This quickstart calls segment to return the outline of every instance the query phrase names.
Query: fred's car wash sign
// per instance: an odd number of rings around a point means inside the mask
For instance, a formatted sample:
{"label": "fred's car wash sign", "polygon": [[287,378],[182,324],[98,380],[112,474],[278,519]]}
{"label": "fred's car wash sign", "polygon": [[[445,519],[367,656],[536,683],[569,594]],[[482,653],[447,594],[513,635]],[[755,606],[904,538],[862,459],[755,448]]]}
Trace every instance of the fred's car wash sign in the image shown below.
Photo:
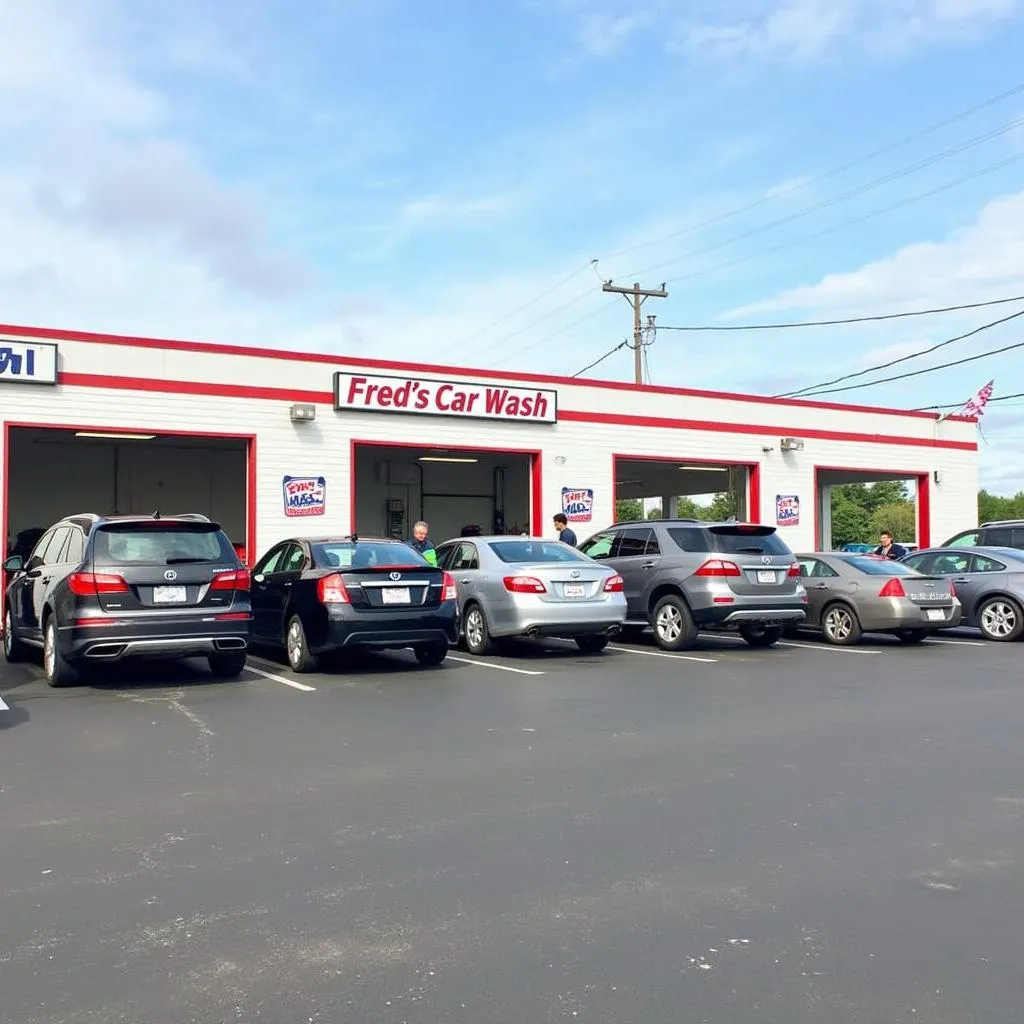
{"label": "fred's car wash sign", "polygon": [[562,512],[570,523],[589,523],[592,519],[594,496],[593,488],[567,488],[563,487],[561,491],[561,508]]}
{"label": "fred's car wash sign", "polygon": [[55,385],[57,381],[57,345],[48,343],[27,342],[0,336],[0,383],[14,383]]}
{"label": "fred's car wash sign", "polygon": [[326,482],[324,477],[300,477],[284,476],[283,483],[284,510],[286,517],[299,517],[322,516],[326,510]]}
{"label": "fred's car wash sign", "polygon": [[553,423],[557,422],[557,391],[424,378],[353,374],[337,372],[334,379],[335,409],[339,411],[358,411],[469,418],[520,422]]}
{"label": "fred's car wash sign", "polygon": [[798,495],[777,495],[776,502],[776,519],[778,527],[797,526],[800,522],[800,499]]}

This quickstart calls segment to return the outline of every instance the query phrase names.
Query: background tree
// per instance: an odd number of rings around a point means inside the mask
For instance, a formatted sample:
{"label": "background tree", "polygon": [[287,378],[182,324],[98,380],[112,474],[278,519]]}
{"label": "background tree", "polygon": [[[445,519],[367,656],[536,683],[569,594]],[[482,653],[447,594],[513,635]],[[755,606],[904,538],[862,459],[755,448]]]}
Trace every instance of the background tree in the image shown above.
{"label": "background tree", "polygon": [[869,541],[871,536],[871,518],[866,508],[842,494],[837,495],[834,489],[832,499],[831,519],[832,525],[832,542],[834,548],[839,548],[848,543],[863,543]]}
{"label": "background tree", "polygon": [[881,506],[871,516],[872,538],[876,537],[884,530],[889,531],[897,542],[904,541],[912,543],[916,536],[916,510],[914,505],[908,502],[900,502]]}
{"label": "background tree", "polygon": [[644,519],[643,502],[639,499],[621,499],[616,502],[616,522],[639,520]]}

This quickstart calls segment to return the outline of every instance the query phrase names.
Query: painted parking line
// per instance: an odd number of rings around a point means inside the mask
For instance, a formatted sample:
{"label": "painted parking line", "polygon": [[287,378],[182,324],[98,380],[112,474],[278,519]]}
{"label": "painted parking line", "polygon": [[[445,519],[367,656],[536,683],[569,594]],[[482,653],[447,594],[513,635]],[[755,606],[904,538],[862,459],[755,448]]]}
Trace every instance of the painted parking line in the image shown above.
{"label": "painted parking line", "polygon": [[0,711],[4,711],[11,710],[9,706],[3,699],[0,695]]}
{"label": "painted parking line", "polygon": [[246,666],[246,671],[261,677],[287,686],[305,692],[313,692],[317,688],[286,677],[259,669],[248,663]]}
{"label": "painted parking line", "polygon": [[987,643],[980,641],[956,640],[931,637],[926,643],[933,643],[951,645],[982,647],[988,646]]}
{"label": "painted parking line", "polygon": [[869,650],[861,648],[836,646],[823,644],[808,644],[789,641],[779,641],[776,646],[796,648],[810,650],[820,652],[868,655],[876,655],[884,652],[876,650]]}
{"label": "painted parking line", "polygon": [[640,650],[634,648],[615,646],[609,646],[609,650],[622,653],[643,656],[661,658],[672,660],[679,660],[709,664],[717,663],[717,659],[686,655]]}
{"label": "painted parking line", "polygon": [[542,671],[536,670],[527,670],[488,661],[465,658],[449,655],[446,660],[481,668],[486,668],[530,676],[538,676],[546,674]]}

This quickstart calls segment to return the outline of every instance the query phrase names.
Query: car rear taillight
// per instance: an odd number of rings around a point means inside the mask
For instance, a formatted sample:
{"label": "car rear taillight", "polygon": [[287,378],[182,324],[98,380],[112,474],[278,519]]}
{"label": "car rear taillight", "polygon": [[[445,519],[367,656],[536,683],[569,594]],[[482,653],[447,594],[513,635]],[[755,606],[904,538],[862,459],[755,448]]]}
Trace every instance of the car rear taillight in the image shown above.
{"label": "car rear taillight", "polygon": [[742,573],[739,567],[734,563],[729,561],[717,559],[713,559],[705,562],[694,574],[694,576],[701,577],[741,577]]}
{"label": "car rear taillight", "polygon": [[906,593],[901,581],[897,578],[893,578],[886,582],[886,583],[879,592],[879,597],[888,598],[906,598]]}
{"label": "car rear taillight", "polygon": [[506,590],[513,593],[546,593],[546,587],[542,581],[534,577],[520,575],[504,577],[503,582]]}
{"label": "car rear taillight", "polygon": [[457,587],[453,576],[447,572],[443,572],[442,579],[442,602],[457,600]]}
{"label": "car rear taillight", "polygon": [[801,577],[801,568],[798,562],[790,566],[787,572],[787,577],[792,578],[797,578]]}
{"label": "car rear taillight", "polygon": [[250,587],[250,574],[246,569],[236,570],[237,571],[222,572],[215,574],[212,580],[210,589],[216,591],[230,590],[249,591]]}
{"label": "car rear taillight", "polygon": [[604,592],[622,592],[624,589],[624,581],[621,575],[616,574],[608,578],[605,583],[604,588]]}
{"label": "car rear taillight", "polygon": [[70,575],[67,579],[69,589],[74,596],[87,597],[109,594],[129,593],[129,586],[121,575],[84,572],[77,572]]}
{"label": "car rear taillight", "polygon": [[950,596],[955,598],[957,595],[956,590],[954,584],[952,580],[947,580],[949,592]]}
{"label": "car rear taillight", "polygon": [[214,616],[215,621],[246,621],[250,620],[252,616],[246,612],[232,612],[219,614]]}
{"label": "car rear taillight", "polygon": [[341,574],[336,573],[320,578],[317,582],[317,590],[318,600],[323,604],[351,604],[350,599]]}

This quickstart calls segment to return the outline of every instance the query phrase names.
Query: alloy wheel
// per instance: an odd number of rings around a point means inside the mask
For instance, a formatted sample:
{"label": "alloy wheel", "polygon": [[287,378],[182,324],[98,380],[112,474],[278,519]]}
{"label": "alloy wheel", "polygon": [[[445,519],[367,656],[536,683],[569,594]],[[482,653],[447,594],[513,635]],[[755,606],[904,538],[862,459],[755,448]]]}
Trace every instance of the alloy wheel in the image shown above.
{"label": "alloy wheel", "polygon": [[468,645],[472,648],[479,648],[483,642],[484,625],[482,616],[478,609],[474,608],[466,616],[465,631]]}
{"label": "alloy wheel", "polygon": [[301,626],[298,621],[290,623],[287,639],[287,653],[289,662],[293,667],[297,666],[301,663],[303,654],[304,642]]}
{"label": "alloy wheel", "polygon": [[678,609],[670,605],[665,605],[658,613],[656,621],[656,628],[661,639],[665,642],[670,644],[676,642],[682,634],[683,628],[682,617]]}
{"label": "alloy wheel", "polygon": [[52,623],[47,624],[44,640],[44,671],[48,679],[53,679],[54,675],[56,652],[56,630]]}
{"label": "alloy wheel", "polygon": [[981,627],[989,635],[1002,638],[1011,634],[1017,625],[1017,617],[1015,609],[1007,603],[1002,601],[995,601],[986,606],[981,617]]}
{"label": "alloy wheel", "polygon": [[825,627],[830,637],[836,640],[847,640],[853,632],[853,620],[851,614],[844,608],[838,607],[829,610],[825,618]]}
{"label": "alloy wheel", "polygon": [[5,614],[4,637],[4,648],[5,656],[10,656],[13,645],[13,623],[10,611]]}

